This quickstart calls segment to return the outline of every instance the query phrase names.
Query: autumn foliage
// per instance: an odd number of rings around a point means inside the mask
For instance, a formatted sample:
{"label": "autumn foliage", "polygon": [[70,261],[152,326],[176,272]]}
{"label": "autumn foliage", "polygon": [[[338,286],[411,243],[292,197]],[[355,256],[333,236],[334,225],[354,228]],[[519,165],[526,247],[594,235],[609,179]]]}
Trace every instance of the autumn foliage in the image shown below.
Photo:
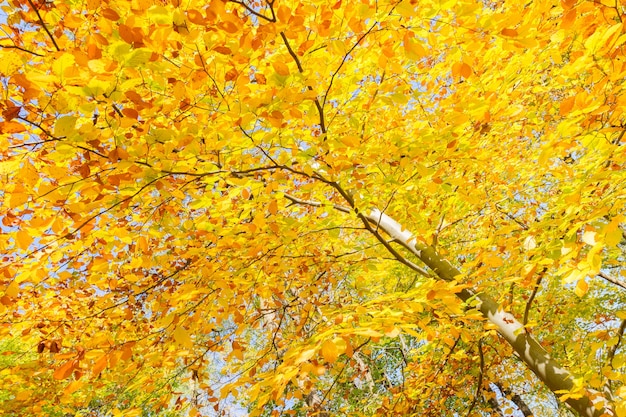
{"label": "autumn foliage", "polygon": [[622,339],[626,324],[626,91],[626,5],[621,0],[563,1],[270,0],[10,0],[0,3],[0,352],[0,413],[4,415],[156,415],[344,416],[508,415],[514,410],[536,415],[626,416],[626,352]]}

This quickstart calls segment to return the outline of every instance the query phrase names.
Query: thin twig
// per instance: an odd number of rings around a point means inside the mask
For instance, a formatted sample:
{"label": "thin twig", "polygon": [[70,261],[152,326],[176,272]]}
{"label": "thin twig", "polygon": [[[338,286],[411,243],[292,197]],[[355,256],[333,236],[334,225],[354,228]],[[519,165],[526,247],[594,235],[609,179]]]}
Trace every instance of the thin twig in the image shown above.
{"label": "thin twig", "polygon": [[[303,68],[299,59],[291,47],[288,41],[284,32],[279,32],[289,53],[295,62],[297,66],[300,73],[304,73]],[[320,122],[320,129],[324,135],[326,133],[326,129],[323,109],[323,105],[320,102],[317,95],[314,100],[315,105],[318,111]],[[313,88],[309,85],[307,85],[308,90],[313,91]]]}
{"label": "thin twig", "polygon": [[[289,194],[284,194],[284,197],[291,201],[293,203],[291,204],[307,205],[315,207],[321,207],[326,205],[316,201],[300,199]],[[334,204],[329,205],[335,209],[341,212],[348,213],[352,212],[350,208]]]}
{"label": "thin twig", "polygon": [[539,274],[539,275],[535,283],[534,288],[530,297],[526,305],[522,322],[524,326],[528,323],[528,317],[530,312],[531,306],[534,300],[540,286],[542,279],[544,276],[548,268],[544,268]]}
{"label": "thin twig", "polygon": [[11,49],[17,49],[31,54],[37,56],[42,57],[45,55],[37,53],[22,47],[15,45],[0,45],[0,48]]}
{"label": "thin twig", "polygon": [[258,12],[246,4],[244,1],[240,0],[230,0],[230,2],[238,4],[242,6],[249,12],[253,15],[257,17],[265,20],[269,22],[276,22],[276,17],[272,6],[274,2],[275,1],[268,1],[268,5],[270,6],[270,10],[272,13],[272,17],[270,18]]}
{"label": "thin twig", "polygon": [[612,367],[613,367],[612,363],[615,355],[620,346],[623,339],[623,335],[626,330],[626,319],[622,320],[622,321],[617,333],[617,342],[611,347],[607,356],[607,364]]}
{"label": "thin twig", "polygon": [[28,2],[35,12],[39,20],[39,22],[52,41],[52,42],[55,47],[57,51],[61,51],[55,39],[45,24],[38,10],[33,3],[32,0],[28,0]]}
{"label": "thin twig", "polygon": [[[335,78],[338,73],[346,62],[348,57],[352,52],[361,42],[380,22],[376,21],[372,25],[357,41],[344,56],[340,64],[333,74],[332,74],[330,82],[325,94],[322,105],[323,107],[326,103],[327,99]],[[396,7],[400,2],[394,4],[388,13],[387,16],[391,15]]]}
{"label": "thin twig", "polygon": [[485,362],[484,361],[484,356],[482,350],[482,337],[478,342],[478,350],[480,362],[480,367],[478,379],[476,387],[476,391],[472,402],[467,412],[466,417],[469,417],[475,406],[479,397],[482,388]]}

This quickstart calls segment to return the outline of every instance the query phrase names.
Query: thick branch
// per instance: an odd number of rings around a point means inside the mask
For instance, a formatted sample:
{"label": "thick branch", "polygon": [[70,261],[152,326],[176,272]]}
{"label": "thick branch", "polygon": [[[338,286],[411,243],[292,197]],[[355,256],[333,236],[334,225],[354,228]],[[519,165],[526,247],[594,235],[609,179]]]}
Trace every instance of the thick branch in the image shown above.
{"label": "thick branch", "polygon": [[503,396],[505,396],[508,398],[518,407],[525,417],[531,417],[534,415],[531,410],[526,403],[519,394],[512,394],[510,390],[504,388],[501,383],[494,383],[495,386],[497,386]]}
{"label": "thick branch", "polygon": [[[456,295],[465,302],[475,305],[482,315],[494,325],[499,333],[511,346],[521,359],[549,389],[558,395],[572,392],[576,390],[575,377],[570,372],[560,366],[539,343],[512,314],[505,312],[495,300],[486,294],[464,289]],[[406,247],[435,272],[440,279],[447,281],[453,281],[463,274],[442,257],[431,247],[417,240],[412,233],[402,228],[400,224],[388,216],[375,209],[366,218]],[[582,416],[589,417],[596,417],[614,415],[607,400],[598,392],[590,389],[583,389],[581,398],[568,398],[565,402]]]}
{"label": "thick branch", "polygon": [[626,284],[607,274],[601,271],[597,274],[597,275],[604,279],[605,280],[622,288],[622,289],[626,289]]}
{"label": "thick branch", "polygon": [[[361,213],[357,215],[362,219],[367,230],[371,232],[388,251],[399,261],[410,268],[424,276],[430,277],[427,271],[407,259],[395,250],[386,239],[380,235],[377,230],[374,230],[367,220]],[[299,199],[286,193],[284,196],[294,204],[307,205],[317,207],[323,206],[323,204],[319,202]],[[332,204],[333,208],[339,211],[347,213],[351,212],[351,209],[347,207]]]}

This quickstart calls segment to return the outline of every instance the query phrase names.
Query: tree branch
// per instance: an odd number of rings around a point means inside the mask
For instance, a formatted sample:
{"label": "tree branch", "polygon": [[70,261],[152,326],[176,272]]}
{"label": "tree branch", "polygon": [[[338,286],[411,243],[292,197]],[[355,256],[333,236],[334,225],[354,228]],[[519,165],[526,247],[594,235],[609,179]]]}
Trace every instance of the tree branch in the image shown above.
{"label": "tree branch", "polygon": [[11,49],[17,49],[31,54],[37,56],[42,57],[45,55],[37,53],[22,47],[15,45],[0,45],[0,48]]}
{"label": "tree branch", "polygon": [[270,18],[255,10],[246,4],[244,1],[240,0],[229,0],[230,2],[241,5],[242,6],[249,12],[253,15],[269,22],[276,22],[276,17],[272,7],[274,2],[274,0],[270,1],[268,0],[267,2],[270,7],[271,13],[272,13],[272,17]]}
{"label": "tree branch", "polygon": [[624,283],[615,278],[612,277],[605,273],[601,271],[596,275],[598,276],[613,284],[614,284],[622,288],[622,289],[626,289],[626,283]]}
{"label": "tree branch", "polygon": [[[295,62],[297,66],[300,73],[303,73],[304,71],[299,59],[291,47],[288,41],[284,32],[279,32],[289,53]],[[324,135],[326,133],[326,129],[323,108],[323,106],[316,95],[314,102],[318,112],[320,121],[320,129]],[[309,91],[313,91],[313,88],[309,85],[306,86]]]}
{"label": "tree branch", "polygon": [[532,304],[540,286],[542,279],[545,274],[547,270],[548,269],[544,267],[544,268],[540,273],[536,281],[532,292],[526,304],[522,323],[525,325],[528,323],[528,318]]}
{"label": "tree branch", "polygon": [[50,38],[57,51],[61,51],[54,37],[49,30],[45,24],[38,10],[33,3],[32,0],[27,0],[28,2],[35,12],[39,20],[40,25],[41,25]]}
{"label": "tree branch", "polygon": [[470,417],[471,413],[476,405],[480,393],[482,389],[483,380],[484,372],[484,365],[485,365],[483,352],[482,351],[482,338],[478,340],[478,350],[480,362],[479,377],[476,386],[476,391],[472,402],[466,414],[466,417]]}

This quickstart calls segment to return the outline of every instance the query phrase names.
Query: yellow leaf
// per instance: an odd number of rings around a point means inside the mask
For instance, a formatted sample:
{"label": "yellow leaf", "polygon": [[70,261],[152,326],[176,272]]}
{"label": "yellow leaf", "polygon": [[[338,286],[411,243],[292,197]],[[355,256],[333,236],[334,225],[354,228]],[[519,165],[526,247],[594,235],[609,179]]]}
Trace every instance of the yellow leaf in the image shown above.
{"label": "yellow leaf", "polygon": [[24,401],[30,398],[31,398],[31,392],[29,391],[20,391],[15,397],[16,400],[19,401]]}
{"label": "yellow leaf", "polygon": [[403,39],[403,43],[404,49],[406,54],[409,59],[418,60],[424,57],[428,54],[427,50],[423,47],[420,41],[414,38],[407,32]]}
{"label": "yellow leaf", "polygon": [[14,50],[10,49],[1,49],[2,53],[0,55],[0,74],[7,76],[11,76],[15,74],[23,65],[23,63],[20,54]]}
{"label": "yellow leaf", "polygon": [[56,57],[52,65],[53,73],[62,79],[66,70],[72,67],[75,63],[75,58],[73,54],[65,53]]}
{"label": "yellow leaf", "polygon": [[616,246],[622,241],[623,237],[622,233],[620,229],[615,229],[610,231],[606,232],[604,240],[607,246]]}
{"label": "yellow leaf", "polygon": [[59,118],[58,118],[56,122],[54,131],[54,135],[58,137],[65,137],[70,135],[74,131],[77,117],[71,116],[64,116]]}
{"label": "yellow leaf", "polygon": [[298,364],[306,361],[310,359],[315,353],[315,349],[309,349],[302,351],[298,357],[296,358],[295,363]]}
{"label": "yellow leaf", "polygon": [[575,268],[563,279],[564,284],[565,283],[570,283],[584,278],[587,274],[586,270],[584,271],[579,270],[581,269]]}
{"label": "yellow leaf", "polygon": [[5,291],[5,294],[11,297],[17,297],[17,296],[19,292],[19,285],[14,279],[7,287]]}
{"label": "yellow leaf", "polygon": [[403,1],[398,4],[395,11],[399,13],[402,16],[406,18],[411,18],[415,13],[415,6],[411,4],[412,2],[407,1]]}
{"label": "yellow leaf", "polygon": [[588,286],[587,282],[583,279],[582,279],[578,281],[576,286],[574,290],[575,294],[579,297],[583,297],[587,292],[588,290]]}
{"label": "yellow leaf", "polygon": [[615,411],[617,415],[617,417],[626,417],[626,400],[620,400],[616,402]]}
{"label": "yellow leaf", "polygon": [[584,46],[590,53],[594,54],[600,51],[600,49],[607,45],[612,47],[612,42],[614,39],[616,40],[623,26],[622,23],[619,23],[614,25],[603,31],[599,29],[595,32],[585,41]]}
{"label": "yellow leaf", "polygon": [[596,242],[595,238],[596,236],[596,232],[594,231],[587,231],[583,233],[582,240],[583,242],[588,244],[589,245],[594,245]]}
{"label": "yellow leaf", "polygon": [[177,326],[173,333],[173,337],[176,342],[177,343],[187,348],[191,348],[193,346],[193,342],[189,334],[185,328],[181,326]]}
{"label": "yellow leaf", "polygon": [[385,335],[389,337],[393,338],[399,335],[401,332],[400,328],[397,327],[397,326],[393,326],[385,330]]}
{"label": "yellow leaf", "polygon": [[29,233],[23,230],[19,230],[16,234],[16,239],[19,247],[24,250],[28,249],[33,240],[33,239]]}
{"label": "yellow leaf", "polygon": [[342,136],[340,139],[343,144],[349,147],[356,147],[360,146],[360,138],[357,136],[351,135],[347,135],[349,136]]}
{"label": "yellow leaf", "polygon": [[77,380],[70,382],[63,392],[65,395],[69,395],[77,391],[84,384],[83,380]]}
{"label": "yellow leaf", "polygon": [[128,56],[125,63],[129,67],[139,67],[143,65],[149,61],[152,55],[152,51],[147,48],[140,48],[135,50],[130,54]]}

